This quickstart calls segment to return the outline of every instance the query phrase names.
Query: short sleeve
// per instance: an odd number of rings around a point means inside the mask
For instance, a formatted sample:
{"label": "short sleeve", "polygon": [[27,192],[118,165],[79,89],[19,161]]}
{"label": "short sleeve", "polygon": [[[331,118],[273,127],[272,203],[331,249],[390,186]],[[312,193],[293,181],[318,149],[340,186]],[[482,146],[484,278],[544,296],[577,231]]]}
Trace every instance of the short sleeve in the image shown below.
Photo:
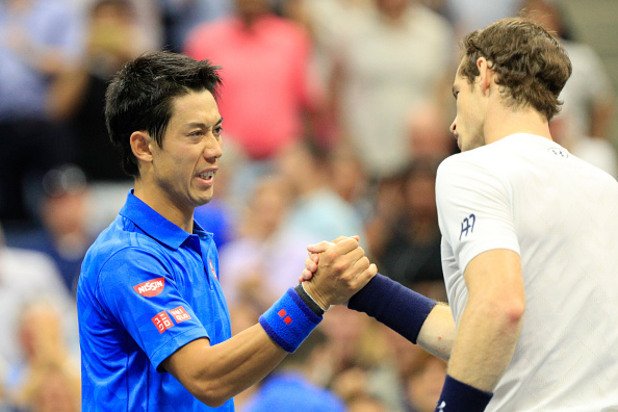
{"label": "short sleeve", "polygon": [[188,343],[198,338],[208,337],[206,330],[181,292],[174,272],[164,259],[150,251],[137,248],[125,248],[113,255],[103,266],[99,276],[97,288],[100,294],[101,301],[111,316],[124,327],[127,332],[147,355],[154,367],[158,368],[163,360]]}
{"label": "short sleeve", "polygon": [[473,258],[483,252],[494,249],[508,249],[519,253],[519,246],[514,227],[512,197],[507,180],[496,175],[495,171],[468,158],[453,156],[443,162],[439,168],[436,181],[436,198],[440,228],[443,238],[453,252],[454,258],[462,273]]}

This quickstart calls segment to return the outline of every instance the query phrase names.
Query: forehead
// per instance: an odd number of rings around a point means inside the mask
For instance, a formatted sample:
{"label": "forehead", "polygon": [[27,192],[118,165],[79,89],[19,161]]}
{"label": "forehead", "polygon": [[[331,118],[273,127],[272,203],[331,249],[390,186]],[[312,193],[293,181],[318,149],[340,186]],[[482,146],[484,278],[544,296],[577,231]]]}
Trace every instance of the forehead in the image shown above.
{"label": "forehead", "polygon": [[217,103],[212,93],[207,90],[201,91],[190,91],[189,93],[178,96],[172,99],[170,122],[180,122],[200,120],[205,121],[217,121],[220,117]]}

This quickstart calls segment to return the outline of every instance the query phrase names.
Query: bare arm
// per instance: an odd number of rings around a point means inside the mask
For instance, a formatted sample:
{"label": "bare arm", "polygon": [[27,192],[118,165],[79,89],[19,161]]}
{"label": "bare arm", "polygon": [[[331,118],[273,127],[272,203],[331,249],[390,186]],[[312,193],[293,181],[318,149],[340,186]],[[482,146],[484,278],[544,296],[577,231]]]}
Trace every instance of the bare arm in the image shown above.
{"label": "bare arm", "polygon": [[456,332],[456,329],[451,310],[449,306],[442,303],[438,303],[429,314],[420,330],[417,340],[418,344],[428,352],[446,361],[449,360]]}
{"label": "bare arm", "polygon": [[498,249],[485,252],[474,258],[467,267],[464,274],[468,292],[468,301],[461,318],[451,353],[447,373],[454,378],[483,391],[492,392],[511,360],[518,340],[525,303],[524,288],[519,256],[514,251]]}
{"label": "bare arm", "polygon": [[184,346],[163,362],[163,367],[181,382],[196,398],[210,406],[219,406],[231,397],[262,379],[284,359],[287,353],[272,341],[260,325],[257,324],[218,345],[210,346],[208,339],[198,339]]}
{"label": "bare arm", "polygon": [[[257,324],[226,341],[211,347],[207,339],[198,339],[184,346],[163,362],[162,366],[179,380],[194,396],[210,406],[220,405],[228,399],[260,380],[279,364],[287,353],[271,340],[261,325]],[[319,300],[320,305],[327,306],[347,299],[370,280],[378,270],[375,266],[370,264],[355,238],[348,238],[335,244],[331,243],[323,255],[315,276],[311,283],[311,290]]]}

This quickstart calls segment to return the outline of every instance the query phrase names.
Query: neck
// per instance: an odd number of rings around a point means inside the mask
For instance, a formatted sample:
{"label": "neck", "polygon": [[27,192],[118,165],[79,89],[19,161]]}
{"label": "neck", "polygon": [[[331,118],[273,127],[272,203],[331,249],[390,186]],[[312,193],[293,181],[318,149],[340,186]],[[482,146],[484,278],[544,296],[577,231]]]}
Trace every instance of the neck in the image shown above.
{"label": "neck", "polygon": [[193,233],[193,207],[183,207],[172,201],[166,193],[160,190],[156,190],[157,186],[147,183],[141,178],[135,180],[134,191],[134,195],[144,202],[159,214],[185,231],[189,233]]}
{"label": "neck", "polygon": [[537,111],[529,107],[518,108],[506,107],[502,104],[490,105],[483,130],[485,138],[485,143],[489,144],[509,135],[517,133],[528,133],[544,137],[548,139],[553,140],[551,136],[547,119]]}

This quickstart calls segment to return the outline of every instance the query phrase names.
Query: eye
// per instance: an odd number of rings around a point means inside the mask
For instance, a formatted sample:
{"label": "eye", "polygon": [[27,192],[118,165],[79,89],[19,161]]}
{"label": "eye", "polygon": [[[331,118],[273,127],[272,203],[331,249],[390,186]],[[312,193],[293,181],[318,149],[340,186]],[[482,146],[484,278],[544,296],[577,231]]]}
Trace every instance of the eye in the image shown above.
{"label": "eye", "polygon": [[198,129],[189,133],[189,136],[199,136],[203,135],[203,131],[202,129]]}
{"label": "eye", "polygon": [[220,136],[223,131],[223,127],[220,125],[218,125],[213,128],[213,134],[218,137]]}

